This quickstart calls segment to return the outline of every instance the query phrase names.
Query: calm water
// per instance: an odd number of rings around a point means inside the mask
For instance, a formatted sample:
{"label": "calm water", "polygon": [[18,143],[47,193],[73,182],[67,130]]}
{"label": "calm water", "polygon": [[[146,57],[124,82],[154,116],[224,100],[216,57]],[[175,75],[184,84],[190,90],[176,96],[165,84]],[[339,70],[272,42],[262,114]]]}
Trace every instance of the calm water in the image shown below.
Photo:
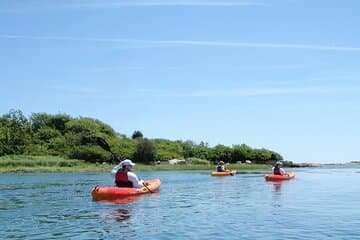
{"label": "calm water", "polygon": [[0,175],[0,233],[1,239],[285,239],[360,239],[360,208],[359,204],[360,188],[360,167],[333,167],[295,169],[297,174],[295,179],[281,183],[265,182],[261,172],[256,172],[221,178],[209,176],[210,171],[166,172],[142,172],[137,174],[145,179],[160,178],[162,182],[160,193],[133,199],[126,199],[121,204],[93,202],[90,195],[90,189],[97,184],[112,185],[111,175],[104,173],[57,174],[10,174]]}

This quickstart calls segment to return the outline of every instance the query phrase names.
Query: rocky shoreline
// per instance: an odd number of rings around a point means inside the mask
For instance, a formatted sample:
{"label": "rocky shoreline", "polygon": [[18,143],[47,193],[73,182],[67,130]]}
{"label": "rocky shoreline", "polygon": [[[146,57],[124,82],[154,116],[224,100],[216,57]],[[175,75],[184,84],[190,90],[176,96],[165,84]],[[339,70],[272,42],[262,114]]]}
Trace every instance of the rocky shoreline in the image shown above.
{"label": "rocky shoreline", "polygon": [[295,163],[291,161],[283,161],[283,166],[286,167],[294,168],[299,167],[317,167],[321,166],[338,165],[356,165],[360,164],[360,161],[354,161],[343,163]]}

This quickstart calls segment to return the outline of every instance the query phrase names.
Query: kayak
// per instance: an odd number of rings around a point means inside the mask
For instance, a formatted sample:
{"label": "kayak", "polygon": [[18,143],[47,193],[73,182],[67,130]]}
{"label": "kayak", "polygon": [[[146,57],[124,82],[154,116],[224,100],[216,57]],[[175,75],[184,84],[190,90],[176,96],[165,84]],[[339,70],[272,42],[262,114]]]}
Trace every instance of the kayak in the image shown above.
{"label": "kayak", "polygon": [[235,170],[229,170],[231,171],[219,172],[213,172],[212,171],[211,176],[231,176],[235,175],[237,171]]}
{"label": "kayak", "polygon": [[290,172],[284,175],[279,175],[269,174],[265,175],[265,179],[268,181],[278,181],[287,180],[291,179],[295,177],[295,173],[294,172]]}
{"label": "kayak", "polygon": [[145,181],[143,182],[148,185],[138,189],[136,188],[119,187],[113,186],[98,186],[94,187],[91,191],[91,194],[94,200],[109,200],[116,199],[129,196],[133,196],[151,193],[158,191],[160,187],[161,183],[160,179],[155,179],[151,180]]}

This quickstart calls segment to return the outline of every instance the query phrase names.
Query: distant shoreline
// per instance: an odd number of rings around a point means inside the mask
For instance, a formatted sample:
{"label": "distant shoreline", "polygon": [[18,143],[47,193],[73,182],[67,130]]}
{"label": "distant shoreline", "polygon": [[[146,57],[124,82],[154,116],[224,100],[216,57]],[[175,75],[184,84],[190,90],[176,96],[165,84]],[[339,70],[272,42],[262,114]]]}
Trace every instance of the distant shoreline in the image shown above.
{"label": "distant shoreline", "polygon": [[[42,173],[65,172],[109,172],[115,165],[108,164],[90,163],[82,160],[66,159],[60,157],[50,156],[38,156],[16,155],[11,156],[6,156],[0,157],[0,173]],[[196,170],[202,170],[215,171],[217,165],[201,164],[185,164],[171,165],[167,163],[163,163],[156,165],[149,165],[137,163],[133,171],[173,171]],[[226,169],[235,169],[239,171],[244,170],[269,170],[273,166],[264,164],[229,164]]]}
{"label": "distant shoreline", "polygon": [[[53,156],[38,156],[16,155],[11,155],[9,156],[4,156],[0,157],[0,173],[41,173],[72,172],[109,172],[116,165],[107,164],[91,163],[81,160],[69,159]],[[157,165],[150,165],[137,163],[133,171],[177,171],[198,170],[215,171],[217,165],[211,164],[197,164],[171,165],[165,162]],[[268,171],[272,168],[272,164],[258,164],[244,163],[242,164],[228,164],[226,169],[232,169],[240,171],[253,170],[261,170]],[[315,167],[335,165],[355,165],[360,164],[360,162],[338,163],[299,163],[287,162],[285,161],[284,168],[294,168]]]}
{"label": "distant shoreline", "polygon": [[350,161],[352,162],[338,163],[294,163],[289,167],[318,167],[323,166],[340,165],[360,165],[360,161]]}

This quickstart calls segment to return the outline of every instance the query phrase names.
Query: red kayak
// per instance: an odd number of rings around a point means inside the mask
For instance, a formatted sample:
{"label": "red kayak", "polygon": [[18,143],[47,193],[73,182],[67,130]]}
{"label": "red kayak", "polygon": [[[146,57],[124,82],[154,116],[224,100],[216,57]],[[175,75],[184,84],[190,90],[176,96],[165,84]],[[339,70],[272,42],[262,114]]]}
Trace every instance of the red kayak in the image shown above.
{"label": "red kayak", "polygon": [[139,195],[156,192],[160,187],[161,183],[160,179],[153,179],[155,180],[150,180],[143,182],[147,185],[139,189],[135,188],[118,187],[112,186],[98,186],[94,187],[91,191],[92,196],[94,200],[111,200],[129,196],[134,196]]}
{"label": "red kayak", "polygon": [[295,173],[294,172],[290,172],[288,173],[283,175],[279,175],[269,174],[265,175],[266,182],[267,181],[278,181],[287,180],[291,179],[295,177]]}

